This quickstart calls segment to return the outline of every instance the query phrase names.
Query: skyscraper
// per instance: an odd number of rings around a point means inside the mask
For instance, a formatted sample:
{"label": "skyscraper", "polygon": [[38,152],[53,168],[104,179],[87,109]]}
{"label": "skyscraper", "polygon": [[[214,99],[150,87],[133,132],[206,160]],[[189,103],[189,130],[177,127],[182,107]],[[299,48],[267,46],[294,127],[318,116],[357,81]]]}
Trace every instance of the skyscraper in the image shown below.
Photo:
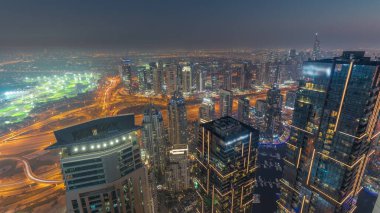
{"label": "skyscraper", "polygon": [[161,113],[159,109],[151,104],[144,110],[144,115],[142,123],[142,139],[145,147],[146,147],[149,157],[150,166],[156,175],[164,173],[165,149],[166,148],[164,138],[164,131],[163,118]]}
{"label": "skyscraper", "polygon": [[127,59],[121,59],[121,63],[119,66],[119,73],[129,92],[132,93],[134,89],[133,86],[134,83],[132,77],[132,71],[131,64],[132,64],[131,60]]}
{"label": "skyscraper", "polygon": [[214,119],[215,117],[215,105],[213,101],[209,98],[204,98],[202,103],[199,109],[199,122],[201,123],[205,123],[210,121]]}
{"label": "skyscraper", "polygon": [[159,63],[152,63],[151,62],[150,67],[153,77],[153,89],[156,95],[161,94],[162,94],[163,78],[163,65],[162,61],[157,62]]}
{"label": "skyscraper", "polygon": [[248,122],[249,118],[249,114],[250,102],[248,98],[246,97],[242,97],[238,99],[238,111],[237,116],[238,120],[245,123]]}
{"label": "skyscraper", "polygon": [[188,93],[192,91],[192,70],[190,66],[184,66],[182,69],[182,91]]}
{"label": "skyscraper", "polygon": [[274,137],[279,136],[282,132],[282,123],[281,114],[283,98],[281,94],[281,92],[277,85],[276,84],[271,88],[273,89],[268,90],[267,95],[266,103],[267,103],[264,120],[265,126],[265,135],[268,137]]}
{"label": "skyscraper", "polygon": [[277,202],[281,212],[332,212],[336,213],[347,212],[355,212],[357,196],[361,189],[361,183],[367,161],[373,152],[372,148],[373,142],[378,140],[380,132],[377,126],[380,103],[379,93],[380,87],[380,62],[372,61],[368,57],[364,57],[364,52],[343,52],[342,56],[337,58],[305,62],[303,68],[303,78],[300,82],[292,121],[290,137],[284,159],[285,163],[280,198]]}
{"label": "skyscraper", "polygon": [[220,117],[229,116],[233,115],[232,114],[233,98],[233,92],[229,90],[221,89],[220,92],[219,103],[220,113]]}
{"label": "skyscraper", "polygon": [[224,83],[223,81],[224,85],[223,88],[227,90],[231,90],[232,88],[232,72],[230,71],[225,71],[223,77],[224,75]]}
{"label": "skyscraper", "polygon": [[134,114],[92,120],[88,122],[73,126],[54,132],[57,142],[47,149],[61,149],[61,165],[63,176],[65,181],[67,210],[69,212],[151,212],[152,208],[151,196],[147,186],[147,175],[144,167],[141,161],[137,132],[141,127],[135,126]]}
{"label": "skyscraper", "polygon": [[313,60],[317,60],[321,58],[320,46],[320,42],[318,38],[318,33],[315,33],[315,38],[313,47],[312,58]]}
{"label": "skyscraper", "polygon": [[177,64],[173,63],[167,63],[164,68],[165,78],[166,90],[166,94],[170,96],[171,94],[172,96],[174,92],[181,89],[179,82],[180,82],[180,77],[179,72],[181,71],[179,66]]}
{"label": "skyscraper", "polygon": [[198,92],[202,92],[205,88],[205,77],[206,77],[204,72],[203,72],[200,68],[196,74],[196,88]]}
{"label": "skyscraper", "polygon": [[187,144],[187,115],[186,111],[185,100],[181,92],[175,91],[169,102],[168,107],[168,116],[169,126],[168,130],[169,134],[169,141],[172,145],[175,144]]}
{"label": "skyscraper", "polygon": [[241,212],[245,211],[249,212],[252,203],[254,199],[253,194],[253,189],[255,180],[257,151],[259,136],[259,131],[245,124],[227,116],[207,123],[201,124],[198,143],[196,150],[195,186],[197,194],[199,197],[198,201],[197,212]]}
{"label": "skyscraper", "polygon": [[239,70],[239,88],[240,90],[244,90],[249,89],[250,85],[250,80],[248,68],[248,64],[246,61],[241,67]]}
{"label": "skyscraper", "polygon": [[169,150],[168,157],[168,161],[166,164],[167,166],[165,171],[165,175],[166,181],[165,183],[169,191],[173,192],[177,192],[185,190],[190,187],[190,179],[188,163],[188,146],[185,144],[174,144]]}
{"label": "skyscraper", "polygon": [[139,91],[145,91],[148,87],[148,81],[147,77],[148,77],[147,71],[145,66],[139,66],[141,67],[137,67],[138,86]]}

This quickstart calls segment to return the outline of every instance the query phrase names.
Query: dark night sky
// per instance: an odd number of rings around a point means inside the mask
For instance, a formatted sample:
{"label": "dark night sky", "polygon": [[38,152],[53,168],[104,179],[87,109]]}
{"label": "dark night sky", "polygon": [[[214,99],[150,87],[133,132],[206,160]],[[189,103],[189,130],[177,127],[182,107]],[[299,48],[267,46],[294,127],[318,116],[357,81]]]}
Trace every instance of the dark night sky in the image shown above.
{"label": "dark night sky", "polygon": [[0,0],[0,47],[109,47],[154,49],[159,48],[220,48],[243,47],[250,48],[283,47],[307,48],[312,46],[314,32],[319,32],[322,48],[380,48],[380,0],[374,0],[235,0],[202,0],[141,0],[137,1],[107,0]]}

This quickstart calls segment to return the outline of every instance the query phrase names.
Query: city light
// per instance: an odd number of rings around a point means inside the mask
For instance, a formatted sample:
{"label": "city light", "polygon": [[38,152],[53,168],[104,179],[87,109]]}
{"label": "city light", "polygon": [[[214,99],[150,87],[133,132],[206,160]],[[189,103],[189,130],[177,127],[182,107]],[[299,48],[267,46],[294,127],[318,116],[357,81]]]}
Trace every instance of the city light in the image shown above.
{"label": "city light", "polygon": [[0,4],[1,24],[0,43],[0,212],[139,212],[143,213],[172,212],[224,213],[251,212],[311,213],[315,212],[362,213],[380,212],[380,75],[379,10],[380,3],[358,1],[333,3],[321,1],[275,1],[219,2],[199,4],[187,1],[156,1],[135,3],[131,1],[77,2],[66,1],[58,3],[22,0]]}

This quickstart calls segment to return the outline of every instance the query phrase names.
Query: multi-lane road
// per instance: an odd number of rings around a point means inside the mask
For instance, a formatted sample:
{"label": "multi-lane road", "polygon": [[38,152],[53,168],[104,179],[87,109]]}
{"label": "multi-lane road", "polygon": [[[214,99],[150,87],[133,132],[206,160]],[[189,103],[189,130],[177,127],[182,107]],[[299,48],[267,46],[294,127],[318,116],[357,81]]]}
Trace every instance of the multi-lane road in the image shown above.
{"label": "multi-lane road", "polygon": [[[20,161],[23,165],[25,175],[32,181],[37,183],[54,184],[58,184],[64,182],[61,180],[51,180],[43,179],[38,177],[33,173],[30,165],[29,162],[24,159],[16,157],[10,157],[6,158],[0,158],[0,162],[2,160],[13,160]],[[2,186],[0,183],[0,187]]]}

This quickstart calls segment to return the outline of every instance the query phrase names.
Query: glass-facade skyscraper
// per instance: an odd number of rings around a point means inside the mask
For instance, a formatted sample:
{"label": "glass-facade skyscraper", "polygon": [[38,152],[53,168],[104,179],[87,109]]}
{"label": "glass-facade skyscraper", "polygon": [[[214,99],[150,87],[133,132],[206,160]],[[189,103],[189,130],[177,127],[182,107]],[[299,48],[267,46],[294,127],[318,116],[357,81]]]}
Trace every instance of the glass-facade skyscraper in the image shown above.
{"label": "glass-facade skyscraper", "polygon": [[199,122],[201,123],[205,123],[210,121],[214,119],[215,117],[215,104],[211,98],[204,98],[200,107],[199,108]]}
{"label": "glass-facade skyscraper", "polygon": [[199,198],[198,201],[197,212],[244,212],[242,211],[250,212],[251,206],[254,200],[253,189],[255,180],[256,168],[257,150],[259,138],[259,131],[231,117],[227,116],[210,122],[201,124],[196,151],[195,185],[196,191]]}
{"label": "glass-facade skyscraper", "polygon": [[220,92],[219,103],[220,117],[228,116],[232,116],[233,100],[233,92],[229,90],[221,89]]}
{"label": "glass-facade skyscraper", "polygon": [[342,56],[337,58],[305,62],[303,66],[303,76],[297,91],[294,113],[291,128],[290,139],[287,143],[284,172],[281,182],[281,196],[277,202],[280,212],[309,212],[324,213],[355,212],[357,196],[361,189],[361,182],[366,165],[373,152],[371,148],[374,141],[378,141],[379,131],[376,127],[378,119],[380,103],[379,93],[380,87],[380,61],[371,61],[369,57],[364,57],[364,52],[343,52]]}
{"label": "glass-facade skyscraper", "polygon": [[175,144],[187,144],[187,114],[186,109],[185,100],[181,92],[177,91],[175,91],[169,102],[168,107],[168,116],[169,124],[168,129],[169,137],[169,141],[172,145]]}
{"label": "glass-facade skyscraper", "polygon": [[277,138],[282,132],[282,121],[281,117],[282,113],[282,106],[283,98],[281,94],[281,91],[276,83],[272,88],[268,90],[267,94],[265,115],[264,118],[265,126],[265,130],[264,134],[269,138]]}
{"label": "glass-facade skyscraper", "polygon": [[249,116],[250,104],[250,100],[246,97],[242,97],[238,99],[238,104],[237,117],[239,121],[245,122],[245,123],[249,121]]}

